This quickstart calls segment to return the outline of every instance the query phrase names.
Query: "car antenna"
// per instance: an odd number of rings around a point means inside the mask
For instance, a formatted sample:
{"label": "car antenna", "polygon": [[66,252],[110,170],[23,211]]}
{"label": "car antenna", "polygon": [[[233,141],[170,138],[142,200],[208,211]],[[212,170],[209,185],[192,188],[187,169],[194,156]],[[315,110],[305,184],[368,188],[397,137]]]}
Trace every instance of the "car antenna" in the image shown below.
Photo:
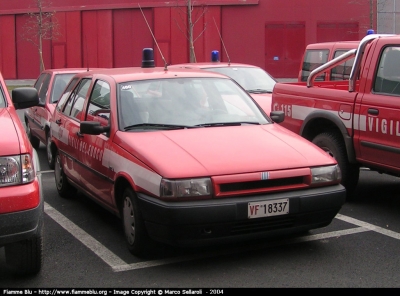
{"label": "car antenna", "polygon": [[167,68],[167,63],[163,55],[155,37],[149,25],[145,16],[139,3],[138,4],[138,5],[142,14],[147,25],[151,34],[156,45],[163,61],[164,61],[164,69],[165,71],[169,70]]}
{"label": "car antenna", "polygon": [[85,41],[86,54],[87,58],[87,71],[90,71],[89,67],[89,63],[88,50],[87,44],[86,33],[84,37]]}
{"label": "car antenna", "polygon": [[215,21],[215,19],[213,16],[214,23],[218,32],[220,38],[224,49],[226,55],[228,59],[228,63],[230,66],[230,58],[229,56],[223,40],[217,25]]}

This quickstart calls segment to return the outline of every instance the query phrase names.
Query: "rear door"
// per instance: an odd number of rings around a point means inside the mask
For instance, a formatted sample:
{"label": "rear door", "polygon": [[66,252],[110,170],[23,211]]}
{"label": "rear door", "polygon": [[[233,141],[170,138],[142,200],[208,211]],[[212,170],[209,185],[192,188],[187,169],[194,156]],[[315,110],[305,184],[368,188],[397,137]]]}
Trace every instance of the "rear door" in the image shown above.
{"label": "rear door", "polygon": [[369,87],[363,95],[359,111],[360,115],[358,121],[358,139],[357,146],[359,150],[359,156],[363,161],[380,166],[386,166],[400,170],[400,70],[400,45],[387,45],[376,57],[379,63],[374,76],[370,81]]}
{"label": "rear door", "polygon": [[72,91],[68,90],[74,86],[74,83],[71,83],[62,96],[58,105],[57,105],[53,120],[54,120],[52,131],[53,136],[58,139],[58,147],[64,171],[70,179],[80,185],[81,185],[82,166],[80,162],[80,155],[83,149],[82,135],[79,132],[80,122],[83,117],[83,110],[84,104],[92,79],[90,78],[82,78],[75,86]]}

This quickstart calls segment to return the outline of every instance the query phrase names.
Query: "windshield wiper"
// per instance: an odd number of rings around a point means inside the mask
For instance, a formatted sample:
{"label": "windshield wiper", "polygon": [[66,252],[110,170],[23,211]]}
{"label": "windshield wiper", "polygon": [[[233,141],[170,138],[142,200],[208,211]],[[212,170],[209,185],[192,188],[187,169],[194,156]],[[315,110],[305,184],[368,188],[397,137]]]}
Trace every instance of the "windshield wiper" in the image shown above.
{"label": "windshield wiper", "polygon": [[258,122],[220,122],[216,123],[207,123],[195,125],[195,127],[210,127],[227,126],[239,126],[247,124],[256,125],[260,125],[260,123]]}
{"label": "windshield wiper", "polygon": [[252,93],[257,93],[255,94],[260,93],[272,93],[272,90],[260,89],[250,89],[252,90],[247,90],[247,92]]}
{"label": "windshield wiper", "polygon": [[142,123],[138,124],[135,124],[128,126],[124,128],[125,131],[134,129],[139,128],[150,128],[169,129],[181,129],[194,128],[193,126],[177,125],[169,124],[165,124],[147,123]]}

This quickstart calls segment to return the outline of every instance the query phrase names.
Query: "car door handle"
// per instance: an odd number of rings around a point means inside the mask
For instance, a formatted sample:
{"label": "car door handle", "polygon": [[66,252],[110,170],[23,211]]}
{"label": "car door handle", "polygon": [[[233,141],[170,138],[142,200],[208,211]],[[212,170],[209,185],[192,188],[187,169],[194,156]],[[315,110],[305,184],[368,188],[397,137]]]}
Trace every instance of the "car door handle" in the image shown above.
{"label": "car door handle", "polygon": [[61,125],[61,119],[58,119],[54,122],[58,125]]}
{"label": "car door handle", "polygon": [[377,109],[369,108],[368,110],[368,114],[375,115],[379,115],[379,110]]}

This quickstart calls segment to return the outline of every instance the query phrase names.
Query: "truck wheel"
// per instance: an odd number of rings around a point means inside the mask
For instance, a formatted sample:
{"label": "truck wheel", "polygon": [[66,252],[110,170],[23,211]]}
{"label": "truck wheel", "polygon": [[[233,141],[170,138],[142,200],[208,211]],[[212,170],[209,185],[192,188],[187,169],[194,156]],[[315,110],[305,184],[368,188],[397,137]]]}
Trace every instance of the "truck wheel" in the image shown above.
{"label": "truck wheel", "polygon": [[57,151],[55,155],[55,165],[54,170],[56,187],[58,192],[59,196],[63,198],[68,198],[72,196],[75,192],[75,190],[70,184],[63,170],[59,152]]}
{"label": "truck wheel", "polygon": [[5,255],[7,264],[15,269],[17,273],[26,275],[31,274],[37,274],[41,270],[43,259],[43,227],[41,226],[38,234],[30,239],[19,242],[12,243],[5,246]]}
{"label": "truck wheel", "polygon": [[350,199],[357,185],[359,177],[359,165],[351,164],[348,160],[345,144],[341,138],[337,133],[332,133],[328,132],[326,133],[322,133],[318,135],[314,138],[312,142],[321,148],[334,158],[338,163],[341,170],[342,175],[342,179],[341,184],[346,188],[347,194],[347,199]]}
{"label": "truck wheel", "polygon": [[31,144],[34,149],[38,149],[40,145],[40,139],[32,135],[31,129],[28,121],[26,121],[26,132],[30,141]]}
{"label": "truck wheel", "polygon": [[136,256],[142,256],[146,254],[151,242],[146,230],[144,221],[139,210],[138,205],[136,200],[136,196],[132,189],[128,187],[124,190],[123,195],[123,203],[122,212],[123,224],[125,236],[127,243],[128,248],[131,253]]}
{"label": "truck wheel", "polygon": [[53,170],[55,166],[55,160],[53,154],[51,150],[51,139],[50,134],[48,131],[46,134],[46,145],[47,159],[49,167]]}

